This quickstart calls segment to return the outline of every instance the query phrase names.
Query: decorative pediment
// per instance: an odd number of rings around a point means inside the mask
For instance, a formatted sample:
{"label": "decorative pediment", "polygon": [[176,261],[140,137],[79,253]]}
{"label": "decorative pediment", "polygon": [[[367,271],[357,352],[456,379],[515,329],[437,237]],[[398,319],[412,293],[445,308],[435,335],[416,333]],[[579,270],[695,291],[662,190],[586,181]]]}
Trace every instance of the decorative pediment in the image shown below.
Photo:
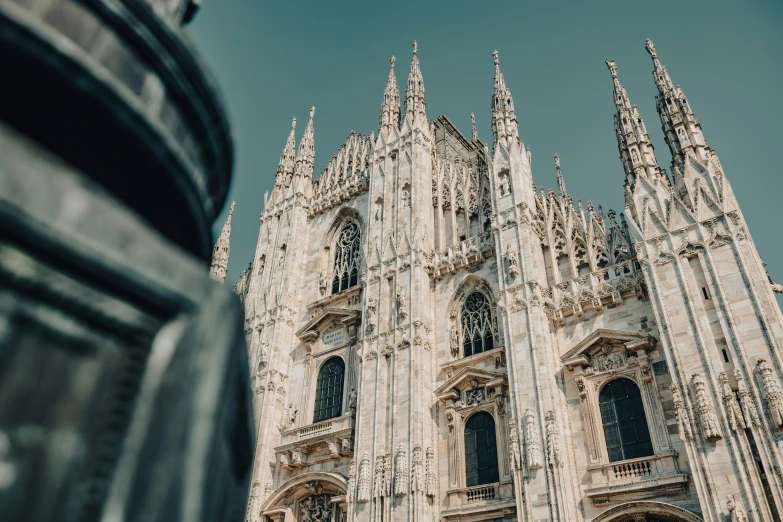
{"label": "decorative pediment", "polygon": [[503,373],[469,367],[465,367],[456,373],[435,391],[436,395],[440,400],[445,402],[449,399],[459,400],[463,392],[482,388],[499,387],[503,387],[507,386],[507,376]]}
{"label": "decorative pediment", "polygon": [[617,357],[623,357],[625,351],[637,352],[653,348],[656,342],[655,338],[648,334],[620,330],[598,329],[578,343],[560,358],[567,367],[571,369],[578,366],[590,366],[591,360],[603,358],[600,362],[610,365],[618,363]]}
{"label": "decorative pediment", "polygon": [[348,332],[355,327],[360,318],[360,311],[341,308],[326,308],[320,313],[312,317],[296,334],[304,343],[311,343],[328,331],[333,330],[341,329]]}

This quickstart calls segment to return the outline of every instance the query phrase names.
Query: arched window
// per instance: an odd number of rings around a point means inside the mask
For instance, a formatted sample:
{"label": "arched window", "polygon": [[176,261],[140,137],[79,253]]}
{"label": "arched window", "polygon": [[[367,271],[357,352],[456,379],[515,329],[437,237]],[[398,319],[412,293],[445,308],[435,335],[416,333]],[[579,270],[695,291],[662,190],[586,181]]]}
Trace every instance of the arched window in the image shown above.
{"label": "arched window", "polygon": [[318,377],[315,401],[314,418],[313,423],[318,422],[335,417],[340,416],[342,412],[342,401],[345,366],[343,359],[339,357],[333,357],[324,364],[321,368]]}
{"label": "arched window", "polygon": [[648,425],[639,388],[632,380],[621,378],[610,381],[600,392],[599,402],[609,460],[612,462],[650,456],[654,454]]}
{"label": "arched window", "polygon": [[463,351],[465,357],[484,352],[494,348],[494,325],[491,307],[488,298],[481,291],[472,291],[463,302],[461,313],[461,321],[463,341]]}
{"label": "arched window", "polygon": [[497,452],[495,423],[492,415],[486,412],[478,412],[467,420],[465,427],[464,443],[465,447],[466,477],[466,486],[469,487],[499,482],[499,476]]}
{"label": "arched window", "polygon": [[360,242],[361,240],[359,226],[355,223],[350,223],[341,231],[335,246],[335,252],[332,289],[332,293],[336,294],[354,286],[358,283],[360,251]]}

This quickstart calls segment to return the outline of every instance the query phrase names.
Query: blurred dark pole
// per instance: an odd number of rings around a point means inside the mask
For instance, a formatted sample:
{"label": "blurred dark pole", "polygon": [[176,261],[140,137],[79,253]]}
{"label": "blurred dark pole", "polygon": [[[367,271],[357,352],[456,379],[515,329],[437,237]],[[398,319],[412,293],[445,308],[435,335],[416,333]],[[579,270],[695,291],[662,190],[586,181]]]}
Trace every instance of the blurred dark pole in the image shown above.
{"label": "blurred dark pole", "polygon": [[216,85],[180,31],[199,6],[195,0],[0,0],[0,521],[81,521],[242,521],[254,439],[241,308],[231,290],[208,279],[208,266],[212,243],[211,225],[225,203],[233,162],[231,133]]}

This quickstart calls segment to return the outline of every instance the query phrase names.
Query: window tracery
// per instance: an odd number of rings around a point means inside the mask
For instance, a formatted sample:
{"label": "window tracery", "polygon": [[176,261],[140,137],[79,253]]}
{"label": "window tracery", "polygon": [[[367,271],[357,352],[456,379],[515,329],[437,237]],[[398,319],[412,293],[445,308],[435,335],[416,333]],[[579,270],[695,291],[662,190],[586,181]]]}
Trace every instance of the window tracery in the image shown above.
{"label": "window tracery", "polygon": [[332,284],[332,293],[335,294],[339,293],[358,284],[360,255],[361,233],[357,223],[352,222],[345,226],[340,233],[335,246],[335,251]]}
{"label": "window tracery", "polygon": [[490,303],[484,293],[477,290],[469,294],[463,302],[461,312],[461,325],[463,345],[463,355],[466,357],[494,349],[494,319]]}

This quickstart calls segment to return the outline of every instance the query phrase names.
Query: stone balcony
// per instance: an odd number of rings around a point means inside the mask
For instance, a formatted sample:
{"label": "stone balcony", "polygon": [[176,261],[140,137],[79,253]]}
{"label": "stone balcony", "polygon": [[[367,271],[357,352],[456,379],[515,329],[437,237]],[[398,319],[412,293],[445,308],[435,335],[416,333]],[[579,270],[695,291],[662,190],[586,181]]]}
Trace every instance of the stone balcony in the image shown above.
{"label": "stone balcony", "polygon": [[605,504],[620,496],[633,495],[638,498],[683,492],[688,480],[688,475],[679,471],[676,460],[676,453],[657,455],[605,464],[588,468],[591,484],[586,491],[586,495],[596,504]]}
{"label": "stone balcony", "polygon": [[327,459],[353,456],[354,415],[349,412],[348,414],[312,424],[284,431],[281,438],[281,443],[275,450],[278,455],[278,459],[284,468],[304,467],[308,464],[307,455],[312,454],[320,450],[325,450],[324,455]]}
{"label": "stone balcony", "polygon": [[476,513],[489,513],[496,512],[500,517],[516,509],[512,482],[501,482],[451,490],[447,492],[448,498],[448,508],[441,512],[446,520],[459,520],[463,517]]}
{"label": "stone balcony", "polygon": [[481,262],[495,254],[493,237],[491,231],[470,237],[444,249],[426,255],[427,262],[425,267],[428,273],[440,278],[447,274],[455,272],[462,268],[466,268]]}

